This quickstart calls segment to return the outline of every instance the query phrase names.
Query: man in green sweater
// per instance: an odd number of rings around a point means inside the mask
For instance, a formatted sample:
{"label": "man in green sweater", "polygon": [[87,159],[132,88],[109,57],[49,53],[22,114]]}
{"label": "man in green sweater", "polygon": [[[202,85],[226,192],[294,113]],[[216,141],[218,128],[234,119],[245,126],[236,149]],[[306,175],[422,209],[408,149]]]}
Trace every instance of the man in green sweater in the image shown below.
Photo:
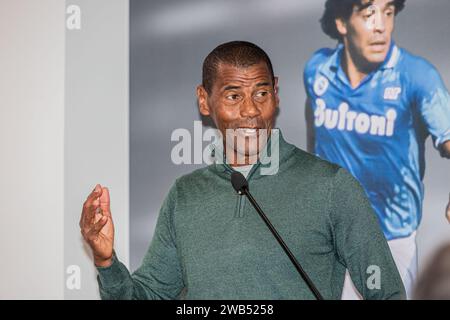
{"label": "man in green sweater", "polygon": [[[179,178],[174,183],[161,208],[153,239],[141,267],[132,275],[117,258],[113,249],[114,233],[108,189],[97,185],[84,204],[80,224],[82,234],[93,251],[101,297],[105,299],[314,299],[314,295],[247,199],[237,194],[229,181],[232,171],[239,171],[247,176],[250,191],[288,246],[325,299],[340,299],[346,270],[365,299],[403,299],[405,294],[402,282],[376,217],[361,187],[351,175],[338,166],[324,161],[289,144],[274,127],[278,104],[278,79],[274,76],[270,60],[263,50],[251,43],[237,41],[223,44],[212,51],[204,61],[202,85],[197,88],[199,110],[202,115],[211,117],[223,137],[229,137],[216,154],[216,163]],[[275,170],[267,170],[270,148],[272,157],[276,156],[277,166]],[[244,138],[245,144],[234,143],[238,138]],[[223,153],[228,161],[219,161]]]}

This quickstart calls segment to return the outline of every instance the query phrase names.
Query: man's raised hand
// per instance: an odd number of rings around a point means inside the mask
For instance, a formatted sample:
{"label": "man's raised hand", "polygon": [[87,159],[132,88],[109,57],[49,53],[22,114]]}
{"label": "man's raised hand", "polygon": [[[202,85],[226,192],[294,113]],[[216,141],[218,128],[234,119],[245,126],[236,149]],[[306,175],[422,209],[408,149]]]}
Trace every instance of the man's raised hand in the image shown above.
{"label": "man's raised hand", "polygon": [[81,232],[85,240],[89,245],[93,252],[95,266],[106,267],[111,265],[113,253],[114,239],[114,227],[111,215],[109,189],[98,184],[89,195],[83,205],[80,223]]}

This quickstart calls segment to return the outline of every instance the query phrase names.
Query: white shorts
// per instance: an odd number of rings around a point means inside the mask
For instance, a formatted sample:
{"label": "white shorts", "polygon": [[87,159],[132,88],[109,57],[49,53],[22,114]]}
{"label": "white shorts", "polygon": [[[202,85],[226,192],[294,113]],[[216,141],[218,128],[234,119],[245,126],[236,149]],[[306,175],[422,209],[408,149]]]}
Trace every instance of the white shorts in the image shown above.
{"label": "white shorts", "polygon": [[[408,299],[411,299],[417,274],[418,266],[416,236],[416,231],[409,236],[409,237],[392,240],[388,242],[391,252],[404,285]],[[362,297],[354,285],[347,270],[346,272],[344,284],[341,300],[362,300]]]}

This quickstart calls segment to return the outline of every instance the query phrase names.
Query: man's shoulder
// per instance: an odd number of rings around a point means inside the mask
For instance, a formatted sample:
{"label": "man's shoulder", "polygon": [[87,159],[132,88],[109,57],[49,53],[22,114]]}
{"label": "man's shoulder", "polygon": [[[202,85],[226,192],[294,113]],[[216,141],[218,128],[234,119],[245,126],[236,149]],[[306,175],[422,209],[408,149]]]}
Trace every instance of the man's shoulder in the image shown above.
{"label": "man's shoulder", "polygon": [[209,171],[209,167],[203,167],[185,174],[178,176],[172,184],[169,190],[168,197],[170,201],[174,201],[176,202],[180,200],[180,197],[184,198],[189,195],[196,197],[204,194],[204,190],[208,188],[208,185],[211,185],[210,175]]}
{"label": "man's shoulder", "polygon": [[209,172],[212,165],[204,167],[203,167],[182,175],[177,178],[175,182],[176,185],[187,185],[195,183],[202,179],[203,179],[209,175]]}
{"label": "man's shoulder", "polygon": [[412,83],[419,83],[422,81],[430,81],[431,79],[426,77],[432,76],[433,77],[438,76],[438,72],[435,66],[429,61],[425,58],[414,54],[403,48],[401,48],[400,51],[401,52],[399,62],[396,68],[406,79]]}
{"label": "man's shoulder", "polygon": [[301,171],[305,172],[313,177],[334,178],[338,172],[342,168],[338,165],[323,159],[315,155],[296,147],[293,152],[293,156],[295,160],[295,166],[302,169]]}
{"label": "man's shoulder", "polygon": [[321,48],[313,53],[310,59],[306,62],[304,70],[304,73],[308,75],[314,73],[319,67],[327,62],[336,51],[338,49],[326,48]]}
{"label": "man's shoulder", "polygon": [[337,192],[350,192],[362,190],[362,186],[358,180],[345,168],[339,165],[323,159],[313,154],[307,152],[298,148],[296,148],[294,155],[297,159],[298,165],[301,169],[301,179],[306,179],[306,178],[314,184],[319,185],[326,185],[330,187],[330,190],[337,190]]}

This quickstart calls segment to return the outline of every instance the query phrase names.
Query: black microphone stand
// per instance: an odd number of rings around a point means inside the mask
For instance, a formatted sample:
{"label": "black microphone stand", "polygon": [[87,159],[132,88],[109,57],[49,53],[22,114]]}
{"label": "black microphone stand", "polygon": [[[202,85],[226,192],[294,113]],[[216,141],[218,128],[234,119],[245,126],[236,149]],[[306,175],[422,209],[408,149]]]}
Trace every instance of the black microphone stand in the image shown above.
{"label": "black microphone stand", "polygon": [[258,213],[272,233],[285,252],[286,253],[298,272],[306,283],[309,288],[312,292],[317,300],[324,300],[322,296],[311,280],[302,267],[272,224],[253,197],[249,192],[248,183],[244,176],[239,172],[233,172],[231,178],[233,186],[237,192],[241,195],[245,195]]}

